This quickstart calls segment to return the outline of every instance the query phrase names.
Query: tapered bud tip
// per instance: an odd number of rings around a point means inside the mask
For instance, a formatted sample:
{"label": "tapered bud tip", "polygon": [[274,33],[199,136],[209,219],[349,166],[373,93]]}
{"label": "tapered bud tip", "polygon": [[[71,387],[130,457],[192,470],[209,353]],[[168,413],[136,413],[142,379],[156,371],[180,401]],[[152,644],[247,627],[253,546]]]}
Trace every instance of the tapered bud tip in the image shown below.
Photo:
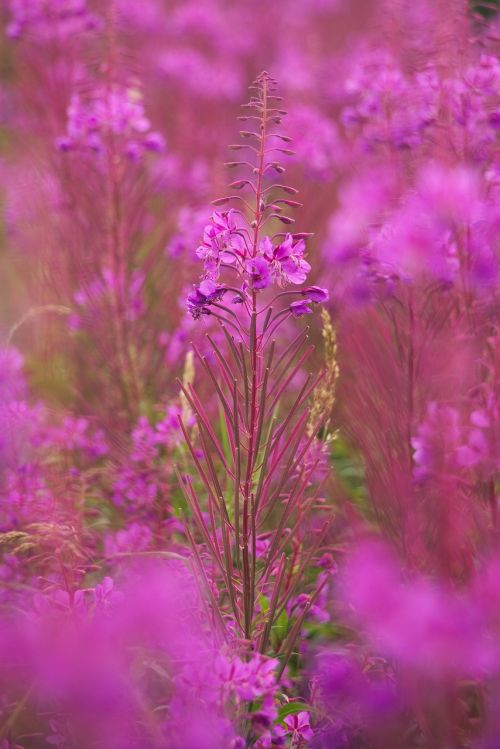
{"label": "tapered bud tip", "polygon": [[302,290],[302,295],[309,298],[312,302],[319,303],[326,303],[329,299],[329,293],[327,289],[316,286],[311,286]]}
{"label": "tapered bud tip", "polygon": [[55,144],[57,149],[63,152],[67,152],[71,150],[72,144],[70,139],[66,137],[59,137],[58,139],[57,137]]}
{"label": "tapered bud tip", "polygon": [[292,315],[296,318],[312,313],[312,310],[309,305],[312,301],[308,299],[301,300],[291,303],[289,308]]}

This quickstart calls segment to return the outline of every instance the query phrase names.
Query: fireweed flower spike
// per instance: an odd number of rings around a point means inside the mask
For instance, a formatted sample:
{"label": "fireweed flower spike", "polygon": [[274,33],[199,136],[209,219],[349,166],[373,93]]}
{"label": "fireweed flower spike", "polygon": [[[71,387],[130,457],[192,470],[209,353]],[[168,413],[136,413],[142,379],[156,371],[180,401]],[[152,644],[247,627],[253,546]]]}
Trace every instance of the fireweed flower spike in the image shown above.
{"label": "fireweed flower spike", "polygon": [[[234,145],[232,150],[249,149],[255,157],[255,167],[249,161],[231,162],[232,167],[251,169],[253,179],[238,179],[229,186],[239,190],[249,189],[253,194],[254,206],[241,196],[233,196],[215,201],[218,206],[232,200],[239,200],[241,208],[214,212],[209,223],[204,230],[203,239],[195,254],[204,261],[204,280],[217,280],[223,270],[232,271],[246,297],[246,304],[249,315],[258,315],[257,292],[273,284],[283,288],[290,285],[301,286],[312,268],[305,258],[306,246],[303,234],[276,233],[272,236],[263,232],[269,227],[271,219],[275,219],[287,225],[294,224],[294,219],[282,214],[283,206],[301,205],[295,201],[274,197],[270,194],[272,189],[286,193],[295,192],[291,187],[280,185],[264,185],[271,170],[282,174],[284,169],[278,162],[268,160],[275,152],[292,153],[290,149],[274,145],[284,137],[275,131],[285,113],[274,105],[281,99],[272,94],[274,82],[267,74],[262,74],[256,82],[257,93],[246,107],[259,113],[239,118],[253,122],[260,119],[259,131],[254,132],[244,131],[246,139],[250,134],[255,145]],[[309,299],[313,302],[325,302],[328,298],[327,291],[318,287],[310,287]],[[188,300],[188,308],[196,316],[200,307],[192,293]],[[200,286],[195,289],[194,296],[198,292],[204,293]],[[209,295],[215,292],[215,287],[211,287]]]}
{"label": "fireweed flower spike", "polygon": [[[185,425],[181,424],[198,476],[185,475],[181,481],[192,518],[192,538],[202,540],[211,558],[219,595],[217,605],[224,621],[230,622],[230,631],[263,654],[278,655],[282,673],[293,650],[302,623],[320,591],[313,584],[305,585],[303,572],[321,544],[329,524],[328,517],[309,523],[312,510],[329,514],[318,502],[319,488],[312,477],[317,463],[303,460],[321,423],[307,437],[308,399],[322,376],[306,375],[298,392],[291,389],[295,376],[304,367],[312,351],[305,330],[289,344],[281,326],[286,321],[312,312],[313,305],[327,301],[329,292],[316,286],[302,287],[310,270],[306,255],[306,233],[279,232],[279,223],[291,226],[294,220],[282,211],[298,203],[283,197],[297,192],[291,187],[272,182],[272,174],[283,174],[284,169],[276,160],[277,153],[289,153],[279,128],[285,113],[275,92],[275,82],[266,71],[257,78],[251,98],[240,121],[245,122],[245,143],[231,146],[232,150],[245,150],[245,161],[232,163],[242,174],[230,187],[243,193],[214,201],[218,207],[232,201],[238,207],[214,212],[197,252],[204,265],[203,279],[187,297],[188,310],[195,319],[216,314],[224,337],[225,347],[212,340],[215,365],[200,355],[201,364],[213,386],[216,410],[191,387],[180,386],[197,420],[200,445],[194,443]],[[310,603],[289,621],[286,612],[287,603],[308,586]],[[279,636],[273,626],[280,616],[288,619]],[[201,569],[205,563],[195,544],[193,549]],[[221,427],[219,434],[214,426],[218,409]]]}

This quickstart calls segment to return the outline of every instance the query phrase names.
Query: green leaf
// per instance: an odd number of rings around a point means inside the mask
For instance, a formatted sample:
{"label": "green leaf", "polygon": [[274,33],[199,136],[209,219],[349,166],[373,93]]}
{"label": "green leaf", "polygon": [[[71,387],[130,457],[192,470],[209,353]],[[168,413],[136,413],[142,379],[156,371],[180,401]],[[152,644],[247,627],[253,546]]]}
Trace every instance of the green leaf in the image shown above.
{"label": "green leaf", "polygon": [[285,610],[283,610],[272,626],[271,629],[271,639],[274,647],[277,647],[285,638],[288,632],[289,626],[289,622],[287,614]]}
{"label": "green leaf", "polygon": [[258,601],[260,608],[261,612],[266,613],[269,609],[269,604],[270,606],[269,600],[267,597],[262,594],[261,593],[258,597]]}
{"label": "green leaf", "polygon": [[289,715],[296,714],[303,711],[309,712],[313,709],[308,704],[300,702],[289,702],[281,707],[278,713],[278,717],[276,722],[283,722],[284,718]]}
{"label": "green leaf", "polygon": [[219,422],[223,451],[227,462],[230,465],[232,461],[232,457],[227,429],[227,426],[222,405],[219,404]]}

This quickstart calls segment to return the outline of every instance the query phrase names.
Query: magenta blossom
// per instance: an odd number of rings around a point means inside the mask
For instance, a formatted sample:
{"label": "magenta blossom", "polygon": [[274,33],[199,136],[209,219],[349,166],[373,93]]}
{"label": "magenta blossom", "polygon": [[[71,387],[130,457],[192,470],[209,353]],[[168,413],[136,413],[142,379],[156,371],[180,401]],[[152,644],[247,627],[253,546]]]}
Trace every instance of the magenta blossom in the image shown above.
{"label": "magenta blossom", "polygon": [[317,303],[326,303],[329,299],[329,294],[328,290],[317,286],[311,286],[306,288],[301,291],[302,295],[309,298],[310,301]]}
{"label": "magenta blossom", "polygon": [[196,251],[197,256],[204,261],[204,266],[207,276],[214,279],[218,278],[221,264],[230,265],[234,264],[237,257],[241,258],[245,257],[245,249],[242,237],[238,234],[235,219],[235,211],[232,209],[226,212],[215,211],[212,215],[209,224],[204,227],[203,241]]}
{"label": "magenta blossom", "polygon": [[309,714],[305,710],[298,713],[286,716],[283,721],[286,725],[286,729],[282,726],[277,726],[276,731],[278,736],[291,736],[292,746],[297,747],[302,747],[313,738],[314,733],[310,725]]}
{"label": "magenta blossom", "polygon": [[269,263],[263,257],[257,257],[247,263],[246,269],[249,274],[252,281],[252,285],[253,289],[263,289],[269,286],[271,282],[271,272]]}
{"label": "magenta blossom", "polygon": [[194,319],[198,319],[202,315],[206,315],[210,314],[209,305],[221,299],[226,291],[224,287],[217,285],[212,279],[206,279],[188,295],[187,300],[188,309]]}
{"label": "magenta blossom", "polygon": [[159,152],[163,150],[165,143],[163,136],[159,133],[151,130],[151,124],[145,113],[141,92],[136,87],[114,86],[110,91],[105,87],[98,87],[93,93],[91,100],[83,100],[79,94],[73,94],[67,110],[67,127],[66,134],[58,139],[56,144],[61,151],[84,150],[100,154],[106,152],[110,141],[117,142],[124,155],[131,161],[136,161],[147,151]]}
{"label": "magenta blossom", "polygon": [[289,309],[293,316],[297,318],[301,317],[308,314],[312,314],[312,310],[309,305],[312,300],[306,299],[291,303]]}
{"label": "magenta blossom", "polygon": [[296,241],[292,235],[288,233],[282,243],[275,247],[270,238],[266,236],[260,244],[260,252],[270,265],[273,278],[280,285],[284,285],[288,283],[296,284],[300,284],[304,283],[311,268],[310,264],[304,259],[305,249],[305,243],[303,239]]}
{"label": "magenta blossom", "polygon": [[276,684],[275,673],[278,664],[277,660],[257,654],[250,661],[245,662],[238,658],[230,660],[224,656],[219,656],[216,663],[217,675],[221,682],[225,683],[234,690],[241,700],[251,700],[273,693]]}

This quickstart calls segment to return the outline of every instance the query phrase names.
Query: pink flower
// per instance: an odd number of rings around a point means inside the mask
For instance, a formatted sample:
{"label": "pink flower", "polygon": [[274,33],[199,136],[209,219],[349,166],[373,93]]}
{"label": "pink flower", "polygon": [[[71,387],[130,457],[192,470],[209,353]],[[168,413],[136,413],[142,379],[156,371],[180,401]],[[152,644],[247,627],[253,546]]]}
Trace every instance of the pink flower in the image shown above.
{"label": "pink flower", "polygon": [[11,19],[6,28],[6,35],[12,39],[18,39],[26,34],[46,40],[53,38],[61,39],[67,37],[98,29],[102,26],[99,17],[92,13],[89,8],[86,0],[19,0],[11,0],[8,4],[10,7]]}
{"label": "pink flower", "polygon": [[250,700],[272,694],[276,686],[276,680],[275,673],[278,663],[277,659],[268,658],[257,653],[247,663],[239,658],[234,658],[230,660],[225,656],[221,656],[217,659],[216,666],[219,679],[229,687],[233,689],[239,698],[243,700]]}
{"label": "pink flower", "polygon": [[329,299],[329,293],[327,289],[316,286],[310,286],[302,290],[302,295],[308,297],[309,300],[315,303],[326,303]]}
{"label": "pink flower", "polygon": [[273,278],[281,285],[289,283],[296,284],[300,284],[304,283],[311,268],[310,264],[304,259],[305,247],[305,243],[303,239],[296,241],[289,232],[282,243],[276,247],[272,243],[270,237],[265,237],[262,241],[260,247],[260,251],[263,256],[269,263],[271,267]]}
{"label": "pink flower", "polygon": [[292,740],[292,746],[297,747],[305,746],[305,743],[312,739],[314,733],[310,725],[309,713],[305,711],[298,712],[300,713],[288,715],[284,719],[286,729],[282,726],[277,726],[277,734],[283,736],[290,735]]}
{"label": "pink flower", "polygon": [[263,289],[268,287],[271,282],[271,273],[269,264],[263,257],[257,257],[247,263],[246,269],[252,281],[252,285],[253,289]]}
{"label": "pink flower", "polygon": [[207,276],[214,279],[218,278],[221,264],[234,264],[237,258],[243,258],[245,254],[244,243],[241,236],[237,233],[237,228],[235,220],[235,213],[232,209],[226,212],[214,211],[209,224],[204,227],[203,241],[196,251],[197,256],[204,261],[204,266]]}
{"label": "pink flower", "polygon": [[431,476],[442,475],[448,471],[453,470],[456,464],[456,449],[461,442],[460,418],[456,409],[445,405],[432,402],[428,406],[425,418],[418,427],[417,432],[411,441],[414,452],[415,469],[414,474],[417,479],[425,479]]}
{"label": "pink flower", "polygon": [[57,145],[61,151],[78,150],[85,150],[101,154],[107,150],[109,137],[115,139],[121,147],[123,154],[133,161],[138,160],[145,151],[162,151],[165,145],[163,136],[156,132],[151,132],[151,124],[145,113],[140,90],[133,87],[116,86],[109,90],[104,87],[97,88],[93,93],[92,100],[83,100],[79,94],[73,94],[67,113],[68,117],[66,134],[57,140]]}
{"label": "pink flower", "polygon": [[312,313],[312,310],[309,305],[310,299],[305,299],[303,300],[297,301],[290,304],[290,310],[293,316],[297,318]]}
{"label": "pink flower", "polygon": [[187,300],[188,309],[194,319],[198,319],[202,315],[209,315],[210,313],[208,306],[214,302],[220,300],[226,290],[223,286],[218,286],[212,279],[206,279],[188,295]]}
{"label": "pink flower", "polygon": [[348,606],[351,614],[366,633],[367,638],[379,653],[398,662],[399,668],[430,683],[481,672],[490,665],[495,649],[485,631],[485,624],[480,608],[467,597],[422,576],[406,579],[403,570],[389,550],[380,544],[366,544],[360,546],[350,558],[346,574],[341,585],[341,597]]}

